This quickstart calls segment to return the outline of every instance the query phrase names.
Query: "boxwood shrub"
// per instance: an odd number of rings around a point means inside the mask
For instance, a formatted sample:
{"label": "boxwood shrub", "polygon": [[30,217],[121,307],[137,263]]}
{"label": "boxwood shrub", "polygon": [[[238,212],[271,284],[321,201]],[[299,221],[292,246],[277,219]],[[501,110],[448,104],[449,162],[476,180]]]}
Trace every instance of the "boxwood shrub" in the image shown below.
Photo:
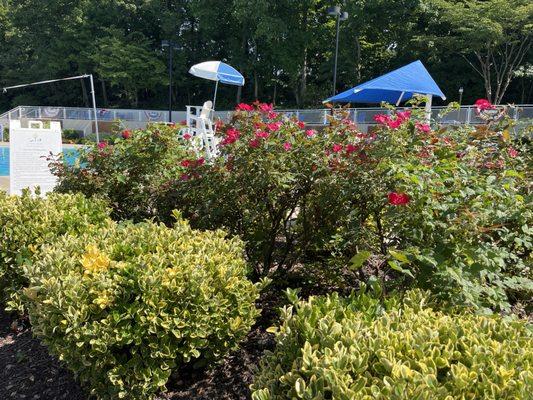
{"label": "boxwood shrub", "polygon": [[483,316],[466,313],[445,314],[424,304],[425,298],[421,292],[409,292],[401,305],[396,297],[383,304],[364,293],[344,299],[335,294],[324,297],[311,298],[284,309],[283,322],[277,336],[277,346],[274,352],[266,353],[252,387],[254,400],[295,399],[447,399],[527,399],[533,391],[533,337],[531,327],[522,322],[505,320],[497,316]]}
{"label": "boxwood shrub", "polygon": [[104,229],[97,235],[66,236],[54,246],[48,246],[36,263],[25,268],[31,284],[24,292],[29,300],[29,314],[35,335],[87,385],[93,395],[101,399],[148,399],[164,387],[173,369],[187,363],[198,366],[216,360],[235,346],[248,332],[258,313],[255,304],[260,289],[246,278],[247,266],[243,258],[243,244],[238,238],[227,239],[222,231],[195,231],[179,217],[174,229],[150,222],[138,224],[120,224]]}
{"label": "boxwood shrub", "polygon": [[102,201],[95,199],[90,200],[79,194],[59,194],[53,193],[43,198],[27,192],[20,196],[9,196],[0,190],[0,297],[6,300],[27,283],[22,273],[21,264],[33,262],[42,246],[53,242],[65,234],[80,234],[104,226],[109,223],[109,211]]}

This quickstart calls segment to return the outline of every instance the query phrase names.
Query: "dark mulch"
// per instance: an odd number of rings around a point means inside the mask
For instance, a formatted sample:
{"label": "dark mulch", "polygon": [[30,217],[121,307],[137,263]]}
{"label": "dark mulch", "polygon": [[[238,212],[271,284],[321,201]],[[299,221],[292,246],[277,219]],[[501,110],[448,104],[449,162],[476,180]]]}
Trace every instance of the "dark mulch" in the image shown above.
{"label": "dark mulch", "polygon": [[[88,396],[74,379],[73,375],[55,358],[49,355],[45,347],[36,339],[32,337],[31,329],[16,321],[0,309],[0,400],[27,399],[53,400],[57,399],[80,400],[89,400]],[[269,326],[274,312],[281,300],[277,297],[263,295],[260,302],[266,311],[242,343],[239,349],[226,356],[221,362],[206,369],[198,370],[183,368],[174,374],[167,385],[168,392],[160,396],[159,400],[240,400],[251,399],[249,386],[252,382],[254,369],[265,349],[272,349],[274,345],[273,335],[266,333],[265,328]]]}
{"label": "dark mulch", "polygon": [[61,366],[58,360],[48,354],[46,348],[37,340],[33,338],[30,329],[15,321],[6,313],[0,310],[0,399],[4,400],[19,399],[32,399],[53,400],[57,399],[80,400],[88,399],[75,381],[71,373]]}

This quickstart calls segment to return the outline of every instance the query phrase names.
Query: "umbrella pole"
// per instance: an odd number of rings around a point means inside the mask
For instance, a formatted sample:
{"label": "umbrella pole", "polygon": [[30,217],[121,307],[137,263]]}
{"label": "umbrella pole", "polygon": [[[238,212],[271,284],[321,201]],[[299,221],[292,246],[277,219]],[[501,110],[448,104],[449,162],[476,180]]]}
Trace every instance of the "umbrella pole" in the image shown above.
{"label": "umbrella pole", "polygon": [[213,103],[213,111],[215,108],[216,101],[217,95],[218,85],[219,81],[217,79],[216,83],[214,96]]}

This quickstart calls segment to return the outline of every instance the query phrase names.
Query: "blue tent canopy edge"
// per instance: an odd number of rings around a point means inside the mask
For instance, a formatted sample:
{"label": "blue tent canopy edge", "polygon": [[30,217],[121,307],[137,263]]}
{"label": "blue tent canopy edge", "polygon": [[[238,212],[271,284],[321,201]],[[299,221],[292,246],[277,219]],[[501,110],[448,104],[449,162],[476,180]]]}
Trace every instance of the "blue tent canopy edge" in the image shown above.
{"label": "blue tent canopy edge", "polygon": [[420,60],[419,59],[409,64],[354,87],[325,100],[324,103],[328,102],[361,103],[379,103],[383,102],[394,103],[401,101],[407,101],[416,94],[438,96],[444,100],[447,99]]}

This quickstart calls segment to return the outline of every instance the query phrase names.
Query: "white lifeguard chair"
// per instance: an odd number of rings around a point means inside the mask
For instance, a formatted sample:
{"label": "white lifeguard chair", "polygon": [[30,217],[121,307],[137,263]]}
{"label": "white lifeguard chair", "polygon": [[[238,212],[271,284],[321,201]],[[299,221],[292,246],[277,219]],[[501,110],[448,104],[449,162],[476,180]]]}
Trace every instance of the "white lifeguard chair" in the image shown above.
{"label": "white lifeguard chair", "polygon": [[205,158],[210,159],[218,155],[218,141],[215,135],[214,113],[212,101],[207,101],[201,106],[186,106],[187,111],[186,120],[187,127],[185,128],[184,133],[189,133],[192,137],[193,146],[198,153],[205,153]]}

